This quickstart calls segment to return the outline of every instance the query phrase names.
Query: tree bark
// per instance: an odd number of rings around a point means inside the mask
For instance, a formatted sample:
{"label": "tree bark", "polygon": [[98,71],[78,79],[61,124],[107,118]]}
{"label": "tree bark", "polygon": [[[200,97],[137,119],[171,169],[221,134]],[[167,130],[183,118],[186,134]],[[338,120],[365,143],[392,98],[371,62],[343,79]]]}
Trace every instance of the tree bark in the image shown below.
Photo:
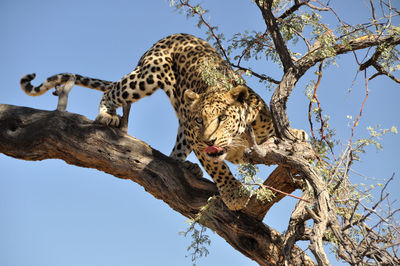
{"label": "tree bark", "polygon": [[[31,108],[6,105],[0,105],[0,152],[15,158],[27,160],[61,159],[70,164],[83,167],[94,168],[120,178],[132,180],[142,186],[155,197],[164,201],[174,210],[189,218],[193,218],[207,202],[211,196],[218,195],[218,191],[214,183],[202,177],[196,176],[181,163],[168,157],[141,141],[126,134],[121,130],[100,125],[80,115],[65,112],[36,110]],[[260,221],[264,214],[253,216],[240,211],[232,212],[225,206],[221,200],[216,200],[213,208],[212,219],[208,221],[208,225],[234,248],[261,265],[282,265],[284,256],[284,236]],[[315,265],[314,261],[296,245],[290,251],[288,265]],[[274,179],[279,180],[281,170],[277,169]],[[279,187],[282,183],[273,183],[270,178],[269,184]],[[290,191],[295,188],[289,185],[283,190]],[[289,255],[285,254],[286,260]],[[274,203],[280,200],[276,199]]]}

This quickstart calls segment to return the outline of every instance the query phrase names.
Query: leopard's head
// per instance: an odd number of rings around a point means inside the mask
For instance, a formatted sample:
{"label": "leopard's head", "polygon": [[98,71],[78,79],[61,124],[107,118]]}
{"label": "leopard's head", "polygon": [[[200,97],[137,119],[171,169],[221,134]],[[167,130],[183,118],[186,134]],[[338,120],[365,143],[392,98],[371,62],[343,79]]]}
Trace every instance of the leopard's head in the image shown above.
{"label": "leopard's head", "polygon": [[242,134],[246,129],[247,100],[249,96],[249,92],[246,86],[238,86],[226,92],[221,92],[217,90],[208,90],[208,92],[198,94],[190,90],[186,90],[184,96],[187,109],[186,119],[185,123],[186,137],[193,145],[198,152],[202,152],[213,159],[219,161],[224,160],[228,154],[232,153],[236,150],[244,148]]}

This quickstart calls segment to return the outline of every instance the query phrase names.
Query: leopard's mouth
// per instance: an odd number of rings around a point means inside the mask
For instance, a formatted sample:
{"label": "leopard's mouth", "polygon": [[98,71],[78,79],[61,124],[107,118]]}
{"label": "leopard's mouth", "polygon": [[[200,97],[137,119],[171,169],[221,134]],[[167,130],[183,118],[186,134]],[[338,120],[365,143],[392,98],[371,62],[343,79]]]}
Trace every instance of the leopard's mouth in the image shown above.
{"label": "leopard's mouth", "polygon": [[217,158],[225,154],[226,153],[226,149],[222,147],[216,146],[207,146],[204,150],[205,153],[209,156],[213,158]]}

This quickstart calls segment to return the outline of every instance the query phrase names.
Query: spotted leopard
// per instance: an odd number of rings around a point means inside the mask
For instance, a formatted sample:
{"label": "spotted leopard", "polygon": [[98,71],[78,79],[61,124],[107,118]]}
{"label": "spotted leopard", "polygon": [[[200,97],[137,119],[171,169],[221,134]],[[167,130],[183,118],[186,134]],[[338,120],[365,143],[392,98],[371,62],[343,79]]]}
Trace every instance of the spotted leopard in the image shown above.
{"label": "spotted leopard", "polygon": [[[179,120],[179,125],[176,142],[170,156],[179,160],[185,160],[191,151],[195,153],[201,164],[215,182],[220,192],[221,198],[230,210],[240,210],[247,204],[250,194],[232,174],[225,161],[237,164],[247,162],[243,152],[249,145],[245,134],[246,128],[250,126],[254,132],[258,143],[263,142],[275,134],[269,109],[265,103],[255,92],[245,85],[236,82],[239,78],[212,46],[202,39],[186,34],[174,34],[159,41],[141,57],[136,68],[117,82],[113,82],[90,78],[75,74],[64,73],[55,75],[46,79],[44,83],[38,86],[32,86],[31,81],[35,78],[34,74],[27,75],[22,78],[20,84],[26,93],[33,96],[40,95],[52,88],[61,86],[71,81],[77,85],[99,90],[104,92],[99,108],[99,112],[96,121],[109,126],[119,126],[120,118],[116,113],[116,109],[121,106],[126,106],[146,96],[151,96],[159,87],[166,92]],[[223,82],[217,82],[212,85],[203,76],[203,65],[213,62],[215,69],[222,76],[232,78],[232,89]]]}

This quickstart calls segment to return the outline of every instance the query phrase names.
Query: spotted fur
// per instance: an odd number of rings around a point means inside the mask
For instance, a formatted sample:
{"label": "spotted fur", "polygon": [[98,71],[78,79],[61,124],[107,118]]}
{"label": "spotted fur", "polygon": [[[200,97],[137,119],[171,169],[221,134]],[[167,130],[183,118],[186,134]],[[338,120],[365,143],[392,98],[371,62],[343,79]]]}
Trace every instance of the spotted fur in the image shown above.
{"label": "spotted fur", "polygon": [[242,189],[242,184],[233,176],[224,160],[237,164],[247,161],[243,154],[244,149],[249,146],[244,132],[248,126],[252,127],[259,144],[275,134],[268,107],[256,93],[244,85],[233,84],[233,89],[228,89],[223,83],[212,86],[202,77],[202,65],[212,61],[221,75],[238,78],[235,73],[226,63],[212,46],[203,40],[187,34],[177,34],[166,37],[154,44],[152,48],[143,55],[135,69],[117,82],[104,81],[67,73],[55,75],[49,78],[42,84],[36,87],[30,84],[35,75],[24,76],[21,80],[21,85],[24,91],[30,95],[40,95],[50,89],[64,84],[72,79],[77,85],[99,90],[104,92],[96,120],[104,124],[112,126],[118,126],[120,119],[116,114],[116,108],[128,105],[146,96],[152,95],[159,87],[167,94],[179,120],[179,125],[176,143],[170,156],[179,160],[185,160],[191,151],[195,153],[204,168],[214,180],[226,205],[232,210],[242,209],[246,204],[249,198],[249,193]]}
{"label": "spotted fur", "polygon": [[21,78],[20,83],[21,87],[28,95],[33,96],[39,96],[51,89],[60,86],[64,84],[70,80],[73,80],[75,84],[84,87],[95,89],[103,92],[111,90],[117,82],[113,82],[96,79],[85,77],[77,74],[63,73],[54,75],[46,79],[47,80],[38,86],[34,86],[30,83],[36,76],[34,73],[32,74],[28,74]]}

